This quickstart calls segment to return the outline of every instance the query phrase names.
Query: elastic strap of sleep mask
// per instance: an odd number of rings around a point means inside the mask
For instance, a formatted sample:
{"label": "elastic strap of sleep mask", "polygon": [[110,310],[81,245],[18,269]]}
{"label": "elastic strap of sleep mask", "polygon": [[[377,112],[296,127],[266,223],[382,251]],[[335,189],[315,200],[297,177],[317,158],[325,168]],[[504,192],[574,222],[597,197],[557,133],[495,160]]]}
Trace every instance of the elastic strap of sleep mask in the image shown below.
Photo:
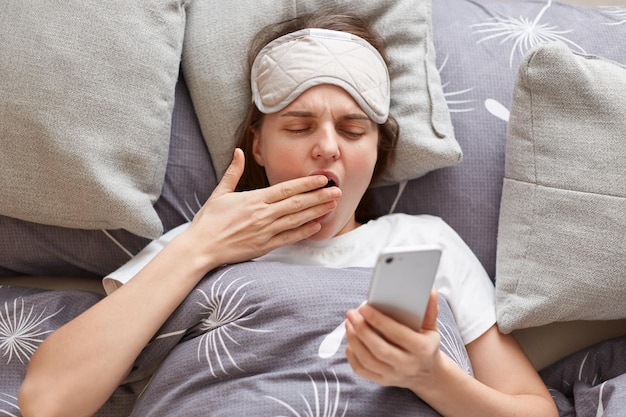
{"label": "elastic strap of sleep mask", "polygon": [[390,100],[390,83],[388,69],[384,60],[378,51],[364,39],[346,32],[322,29],[311,28],[297,31],[283,36],[267,44],[259,53],[254,60],[251,71],[252,98],[258,109],[265,114],[281,111],[306,90],[317,85],[328,84],[339,86],[349,93],[364,111],[375,123],[382,124],[388,119]]}

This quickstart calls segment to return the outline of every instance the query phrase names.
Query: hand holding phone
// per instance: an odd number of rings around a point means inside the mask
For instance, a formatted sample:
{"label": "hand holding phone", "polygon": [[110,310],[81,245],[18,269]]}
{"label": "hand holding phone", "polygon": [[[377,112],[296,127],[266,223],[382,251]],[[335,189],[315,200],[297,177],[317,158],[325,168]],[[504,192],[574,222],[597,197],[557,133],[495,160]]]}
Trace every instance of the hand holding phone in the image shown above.
{"label": "hand holding phone", "polygon": [[423,246],[389,248],[380,253],[371,281],[368,298],[368,303],[383,313],[417,331],[421,329],[422,322],[426,311],[430,294],[437,271],[441,254],[441,249],[433,245]]}

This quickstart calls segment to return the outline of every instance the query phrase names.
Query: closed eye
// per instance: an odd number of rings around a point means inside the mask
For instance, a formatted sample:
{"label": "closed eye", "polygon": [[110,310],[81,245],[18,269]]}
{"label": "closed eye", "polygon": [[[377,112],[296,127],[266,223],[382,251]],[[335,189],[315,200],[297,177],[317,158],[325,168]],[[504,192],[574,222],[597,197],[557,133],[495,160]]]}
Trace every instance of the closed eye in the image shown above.
{"label": "closed eye", "polygon": [[358,132],[347,130],[342,130],[343,134],[348,137],[354,139],[358,139],[364,136],[364,132]]}
{"label": "closed eye", "polygon": [[299,129],[286,129],[287,132],[294,134],[299,134],[307,132],[310,129],[306,128],[303,128]]}

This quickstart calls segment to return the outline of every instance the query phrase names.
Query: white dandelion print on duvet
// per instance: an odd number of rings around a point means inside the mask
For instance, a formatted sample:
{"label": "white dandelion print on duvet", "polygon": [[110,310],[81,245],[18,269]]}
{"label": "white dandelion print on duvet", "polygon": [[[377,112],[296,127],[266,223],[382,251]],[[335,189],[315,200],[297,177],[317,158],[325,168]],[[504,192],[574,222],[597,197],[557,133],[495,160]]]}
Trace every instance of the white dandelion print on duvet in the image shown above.
{"label": "white dandelion print on duvet", "polygon": [[[598,384],[600,377],[597,372],[592,372],[593,378],[592,380],[589,380],[589,376],[585,371],[585,366],[589,357],[589,353],[587,353],[582,360],[579,366],[578,381],[583,382],[590,385],[590,386],[594,387]],[[602,417],[604,414],[604,409],[603,398],[604,388],[607,381],[604,381],[600,386],[599,392],[598,394],[597,417]]]}
{"label": "white dandelion print on duvet", "polygon": [[17,417],[21,416],[19,408],[17,404],[17,398],[8,394],[0,393],[0,415],[4,416],[13,417]]}
{"label": "white dandelion print on duvet", "polygon": [[43,325],[46,321],[58,314],[62,308],[56,312],[46,316],[46,309],[44,308],[39,313],[35,312],[35,306],[26,307],[23,298],[20,303],[16,298],[11,305],[7,302],[4,303],[4,308],[0,308],[0,351],[8,364],[14,359],[18,360],[22,363],[27,363],[34,352],[43,340],[44,336],[52,332],[52,330],[44,330]]}
{"label": "white dandelion print on duvet", "polygon": [[[288,402],[272,396],[265,396],[265,398],[276,402],[285,410],[289,412],[288,416],[299,417],[342,417],[347,414],[349,402],[347,398],[345,401],[341,398],[341,384],[335,372],[333,370],[334,382],[329,381],[325,374],[322,373],[320,380],[316,382],[314,378],[307,373],[311,383],[310,391],[305,393],[301,392],[299,394],[301,401],[296,404],[289,404]],[[285,416],[281,413],[280,416]]]}
{"label": "white dandelion print on duvet", "polygon": [[617,19],[615,22],[606,23],[606,25],[613,26],[621,25],[626,23],[626,7],[604,6],[605,9],[608,14],[611,15]]}
{"label": "white dandelion print on duvet", "polygon": [[451,113],[461,113],[470,112],[475,110],[474,104],[475,100],[468,98],[463,98],[463,96],[473,91],[473,88],[467,88],[459,90],[450,91],[450,81],[444,81],[444,71],[449,60],[449,55],[447,55],[438,69],[438,71],[442,79],[442,88],[444,93],[444,97]]}
{"label": "white dandelion print on duvet", "polygon": [[237,369],[244,371],[236,362],[231,352],[231,347],[240,345],[231,333],[232,329],[238,329],[253,332],[271,332],[271,330],[253,329],[242,325],[254,316],[248,313],[249,307],[243,307],[243,303],[246,296],[245,288],[255,281],[244,281],[245,277],[240,277],[233,280],[228,284],[223,281],[224,276],[232,270],[228,269],[218,277],[212,285],[208,294],[200,289],[196,290],[202,294],[205,302],[198,302],[202,309],[202,314],[205,318],[201,321],[200,330],[204,333],[200,339],[198,347],[198,360],[207,362],[212,376],[217,377],[219,373],[228,374],[225,365],[225,361],[230,362]]}
{"label": "white dandelion print on duvet", "polygon": [[509,17],[495,17],[488,22],[471,25],[476,29],[475,33],[484,35],[477,43],[485,42],[490,40],[499,39],[501,44],[509,42],[513,42],[512,48],[509,59],[510,66],[513,67],[513,62],[516,50],[522,57],[531,49],[541,43],[551,41],[561,41],[567,44],[582,53],[586,52],[578,45],[564,36],[566,34],[572,32],[572,30],[559,30],[558,26],[554,26],[547,23],[541,23],[545,13],[552,5],[552,0],[549,0],[533,19],[521,15],[519,18]]}
{"label": "white dandelion print on duvet", "polygon": [[455,337],[447,326],[438,317],[437,321],[441,339],[440,350],[447,354],[451,358],[468,374],[472,375],[473,373],[470,361],[464,345]]}

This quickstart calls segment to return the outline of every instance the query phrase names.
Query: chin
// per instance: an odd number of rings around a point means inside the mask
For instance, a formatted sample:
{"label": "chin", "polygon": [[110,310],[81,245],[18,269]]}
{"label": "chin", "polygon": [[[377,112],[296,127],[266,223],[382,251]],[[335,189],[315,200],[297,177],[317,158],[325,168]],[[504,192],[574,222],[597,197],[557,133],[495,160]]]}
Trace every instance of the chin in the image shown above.
{"label": "chin", "polygon": [[353,219],[342,226],[339,226],[332,222],[326,222],[322,221],[322,226],[321,230],[307,239],[313,241],[321,241],[329,239],[343,234],[355,229],[359,225]]}
{"label": "chin", "polygon": [[312,241],[321,241],[329,239],[337,235],[330,232],[323,227],[322,228],[319,232],[318,232],[308,238],[307,239],[307,240]]}

